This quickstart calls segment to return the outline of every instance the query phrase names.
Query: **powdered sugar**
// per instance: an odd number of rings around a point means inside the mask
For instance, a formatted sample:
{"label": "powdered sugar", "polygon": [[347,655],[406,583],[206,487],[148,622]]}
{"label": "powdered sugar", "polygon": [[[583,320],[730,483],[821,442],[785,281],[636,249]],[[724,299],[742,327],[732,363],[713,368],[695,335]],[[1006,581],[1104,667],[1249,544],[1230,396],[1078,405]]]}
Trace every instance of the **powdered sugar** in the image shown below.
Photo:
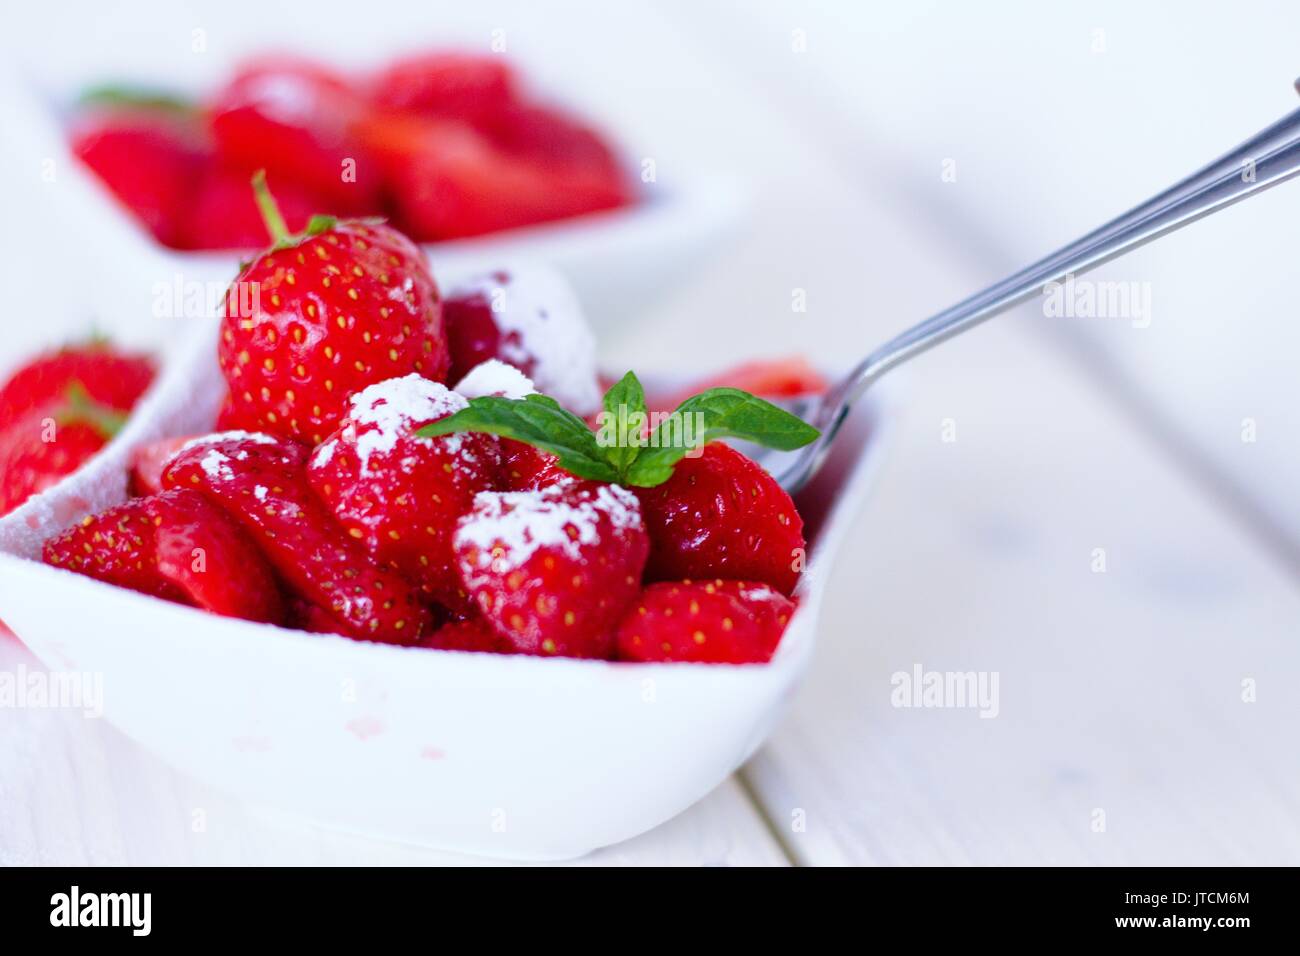
{"label": "powdered sugar", "polygon": [[336,439],[330,439],[318,446],[313,454],[312,463],[313,467],[320,468],[326,467],[332,459],[338,443]]}
{"label": "powdered sugar", "polygon": [[[374,384],[353,396],[347,423],[344,427],[344,437],[354,443],[362,475],[370,474],[369,462],[373,455],[391,453],[401,438],[411,438],[416,427],[466,408],[468,403],[465,398],[442,385],[416,374]],[[334,452],[334,441],[328,441],[317,450],[314,465],[321,466],[328,463]],[[453,453],[460,450],[463,438],[453,434],[444,440]],[[420,442],[431,439],[415,438]]]}
{"label": "powdered sugar", "polygon": [[223,432],[213,433],[194,438],[184,443],[175,454],[179,454],[193,447],[209,445],[227,441],[249,441],[259,444],[275,444],[277,439],[265,433],[250,432],[238,430],[232,430]]}
{"label": "powdered sugar", "polygon": [[231,459],[216,448],[211,448],[198,463],[205,474],[215,481],[231,481],[234,477],[234,473],[229,463]]}
{"label": "powdered sugar", "polygon": [[517,368],[495,359],[490,359],[476,366],[455,386],[454,391],[467,398],[490,396],[498,396],[514,399],[521,399],[536,392],[533,382]]}
{"label": "powdered sugar", "polygon": [[484,295],[491,308],[494,320],[503,334],[515,333],[518,343],[506,341],[502,347],[502,357],[507,362],[530,367],[536,387],[579,415],[585,415],[599,408],[601,397],[596,372],[596,342],[570,286],[557,272],[534,267],[480,276],[452,289],[448,296]]}
{"label": "powdered sugar", "polygon": [[479,549],[478,566],[502,573],[521,567],[541,548],[558,549],[571,559],[580,560],[583,548],[599,543],[601,523],[605,522],[617,531],[643,527],[638,500],[633,493],[617,485],[598,485],[594,491],[576,491],[560,486],[549,486],[535,491],[513,492],[481,492],[475,497],[473,510],[461,521],[454,539],[456,547],[473,546]]}

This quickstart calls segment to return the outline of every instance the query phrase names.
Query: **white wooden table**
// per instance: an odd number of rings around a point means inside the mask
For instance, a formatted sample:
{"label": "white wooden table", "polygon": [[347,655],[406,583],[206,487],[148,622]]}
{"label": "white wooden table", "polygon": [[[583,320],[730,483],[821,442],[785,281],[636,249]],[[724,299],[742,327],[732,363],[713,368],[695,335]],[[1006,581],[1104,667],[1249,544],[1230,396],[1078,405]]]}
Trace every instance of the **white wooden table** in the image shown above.
{"label": "white wooden table", "polygon": [[[1299,724],[1300,510],[1291,499],[1298,480],[1296,362],[1277,359],[1299,339],[1280,263],[1295,261],[1294,223],[1300,187],[1286,187],[1221,225],[1214,219],[1113,274],[1166,289],[1153,336],[1049,321],[1029,306],[916,362],[886,465],[831,582],[813,669],[773,739],[738,776],[664,827],[582,861],[597,864],[1129,864],[1300,863],[1300,768],[1293,737]],[[1166,45],[1151,14],[1116,5],[1037,15],[1021,35],[956,7],[887,9],[840,24],[824,5],[773,4],[753,19],[732,3],[706,9],[682,2],[636,20],[585,6],[547,28],[525,7],[489,7],[466,31],[502,25],[535,53],[572,47],[602,84],[590,92],[594,108],[635,105],[646,140],[634,144],[669,177],[678,162],[733,168],[756,184],[754,219],[730,252],[649,315],[605,334],[610,368],[701,368],[798,348],[832,366],[1133,202],[1290,107],[1284,100],[1251,105],[1238,127],[1220,86],[1299,67],[1282,59],[1297,14],[1278,8],[1257,40],[1246,19],[1179,24]],[[106,725],[55,710],[0,714],[0,863],[473,863],[465,858],[345,837],[257,813],[177,774]],[[1228,64],[1222,77],[1181,76],[1182,102],[1168,142],[1142,142],[1151,164],[1102,175],[1109,143],[1122,142],[1124,164],[1155,104],[1133,91],[1166,84],[1179,48],[1202,50],[1212,42]],[[892,707],[890,675],[914,668],[998,673],[999,715]],[[1266,248],[1225,268],[1249,292],[1232,299],[1214,265],[1249,223]],[[1093,125],[1071,150],[1052,146],[1071,124],[1047,106],[1066,93]],[[1245,296],[1254,333],[1229,339],[1219,319]],[[1263,423],[1257,443],[1241,443],[1238,424],[1251,415]],[[1112,58],[1097,60],[1088,48],[1094,29],[1104,29]],[[13,669],[26,652],[0,642],[0,669]],[[957,158],[957,182],[940,180],[943,159]],[[210,15],[179,7],[175,28]],[[1034,114],[989,109],[1004,96]],[[795,289],[807,294],[807,312],[791,311]]]}

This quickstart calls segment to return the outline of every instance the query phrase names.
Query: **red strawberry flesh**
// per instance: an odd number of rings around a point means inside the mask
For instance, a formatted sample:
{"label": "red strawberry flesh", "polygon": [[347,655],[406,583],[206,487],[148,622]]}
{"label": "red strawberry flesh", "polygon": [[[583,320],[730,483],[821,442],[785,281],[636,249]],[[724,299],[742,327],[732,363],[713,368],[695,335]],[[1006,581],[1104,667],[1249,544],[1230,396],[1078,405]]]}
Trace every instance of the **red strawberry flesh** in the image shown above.
{"label": "red strawberry flesh", "polygon": [[223,615],[264,622],[279,622],[283,615],[280,591],[270,567],[245,532],[217,507],[192,490],[176,489],[132,501],[89,518],[44,544],[44,559],[47,563],[160,598],[198,607]]}
{"label": "red strawberry flesh", "polygon": [[310,491],[306,475],[306,447],[270,436],[229,433],[205,438],[178,453],[164,471],[163,480],[166,487],[194,488],[235,518],[254,538],[279,574],[298,596],[331,612],[347,635],[383,643],[414,644],[430,621],[429,613],[402,577],[374,565],[359,542],[335,524],[331,515]]}

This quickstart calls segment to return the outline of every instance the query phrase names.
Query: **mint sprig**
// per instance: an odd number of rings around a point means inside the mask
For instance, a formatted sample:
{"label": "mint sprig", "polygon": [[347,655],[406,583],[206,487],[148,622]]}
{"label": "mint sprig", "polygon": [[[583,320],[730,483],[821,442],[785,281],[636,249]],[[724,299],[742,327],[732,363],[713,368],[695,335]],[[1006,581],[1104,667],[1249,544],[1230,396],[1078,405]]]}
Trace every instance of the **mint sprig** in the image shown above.
{"label": "mint sprig", "polygon": [[712,441],[731,437],[787,452],[808,444],[819,436],[819,431],[786,411],[741,389],[713,388],[690,397],[668,415],[649,414],[642,385],[630,371],[605,394],[597,432],[551,397],[535,394],[519,400],[492,396],[470,399],[468,407],[418,430],[426,438],[461,432],[483,432],[520,441],[556,455],[562,468],[578,477],[638,487],[653,487],[669,479],[678,461]]}

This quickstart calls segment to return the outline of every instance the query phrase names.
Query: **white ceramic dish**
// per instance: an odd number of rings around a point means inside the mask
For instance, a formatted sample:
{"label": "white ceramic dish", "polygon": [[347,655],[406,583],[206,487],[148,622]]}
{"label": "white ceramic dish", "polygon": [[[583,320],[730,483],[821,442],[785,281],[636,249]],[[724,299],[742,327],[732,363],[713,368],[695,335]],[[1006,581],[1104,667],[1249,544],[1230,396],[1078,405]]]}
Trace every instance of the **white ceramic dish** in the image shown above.
{"label": "white ceramic dish", "polygon": [[[558,267],[575,287],[595,328],[613,328],[700,267],[738,229],[748,203],[747,188],[732,175],[675,174],[674,185],[645,187],[643,200],[633,207],[476,238],[426,245],[431,261],[454,268],[492,265],[504,259],[528,258]],[[95,291],[94,313],[114,325],[147,322],[158,306],[158,284],[227,284],[237,274],[238,252],[177,252],[158,245],[98,179],[71,155],[60,105],[73,101],[80,87],[69,78],[64,85],[38,84],[14,70],[0,70],[0,125],[6,132],[1,148],[14,159],[15,170],[30,169],[36,156],[49,165],[58,188],[33,191],[29,175],[0,178],[0,198],[16,219],[67,226],[87,253],[78,271]],[[618,129],[610,131],[614,142],[621,142]],[[628,156],[630,169],[640,161]]]}
{"label": "white ceramic dish", "polygon": [[214,360],[216,325],[196,326],[118,439],[79,473],[0,520],[0,615],[48,668],[102,674],[104,716],[119,729],[195,777],[256,803],[297,813],[322,824],[378,837],[512,859],[565,859],[626,839],[665,821],[709,792],[747,758],[769,734],[812,651],[824,582],[843,535],[863,498],[880,448],[882,417],[878,401],[861,407],[816,482],[799,500],[811,540],[808,571],[800,587],[800,606],[771,664],[758,666],[633,665],[395,648],[227,619],[150,598],[40,564],[41,542],[83,516],[124,500],[126,455],[136,443],[210,429],[223,388]]}

